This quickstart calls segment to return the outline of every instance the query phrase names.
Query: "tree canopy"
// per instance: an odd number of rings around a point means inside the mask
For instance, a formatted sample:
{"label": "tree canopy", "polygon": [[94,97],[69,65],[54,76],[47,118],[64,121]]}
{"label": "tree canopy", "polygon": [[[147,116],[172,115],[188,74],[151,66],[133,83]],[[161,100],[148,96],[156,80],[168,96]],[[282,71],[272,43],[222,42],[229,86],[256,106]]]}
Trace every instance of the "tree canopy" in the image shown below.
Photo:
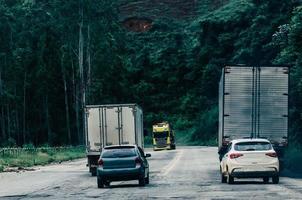
{"label": "tree canopy", "polygon": [[68,0],[64,1],[52,0],[0,0],[0,136],[2,145],[21,145],[26,143],[59,145],[66,144],[83,144],[83,96],[86,95],[86,104],[138,103],[144,110],[145,127],[151,128],[152,123],[163,120],[172,122],[178,131],[186,131],[190,140],[200,142],[216,138],[218,119],[218,85],[221,69],[226,64],[267,65],[278,64],[291,66],[290,111],[290,139],[302,142],[302,78],[301,58],[302,28],[302,8],[297,1],[220,0],[210,1],[206,0],[194,1],[184,0],[172,1],[166,0],[161,2],[145,0],[118,1],[104,0]]}

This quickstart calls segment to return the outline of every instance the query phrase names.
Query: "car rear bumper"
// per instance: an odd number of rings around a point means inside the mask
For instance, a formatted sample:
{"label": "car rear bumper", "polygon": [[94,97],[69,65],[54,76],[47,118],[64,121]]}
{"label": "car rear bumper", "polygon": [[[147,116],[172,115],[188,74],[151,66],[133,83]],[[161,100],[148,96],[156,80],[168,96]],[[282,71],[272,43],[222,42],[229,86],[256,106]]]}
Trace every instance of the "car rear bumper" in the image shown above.
{"label": "car rear bumper", "polygon": [[244,170],[239,168],[237,169],[233,169],[231,173],[231,176],[238,178],[251,178],[268,177],[277,176],[279,174],[277,169],[275,168],[269,168],[257,171],[248,170]]}
{"label": "car rear bumper", "polygon": [[141,166],[140,168],[132,168],[114,169],[108,169],[98,168],[97,171],[97,175],[99,178],[111,181],[119,181],[134,180],[138,179],[140,177],[144,176],[144,170]]}

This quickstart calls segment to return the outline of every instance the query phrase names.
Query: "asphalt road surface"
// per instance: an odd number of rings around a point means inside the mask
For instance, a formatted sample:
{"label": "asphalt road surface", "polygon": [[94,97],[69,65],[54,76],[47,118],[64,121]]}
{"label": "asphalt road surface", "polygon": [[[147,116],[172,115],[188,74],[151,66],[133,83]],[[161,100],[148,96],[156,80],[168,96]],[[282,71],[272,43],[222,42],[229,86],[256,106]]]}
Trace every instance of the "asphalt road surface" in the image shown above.
{"label": "asphalt road surface", "polygon": [[111,184],[110,188],[98,189],[96,182],[96,177],[91,177],[86,166],[86,159],[47,166],[35,168],[35,171],[31,171],[16,173],[0,173],[0,199],[41,199],[45,200],[50,199],[104,199],[108,200],[117,199],[129,199],[133,200],[138,199],[217,199],[267,199],[302,199],[302,179],[297,178],[281,177],[278,185],[270,184],[264,184],[261,179],[235,179],[235,185],[222,184],[220,181],[219,166],[217,152],[217,148],[209,147],[181,147],[174,151],[161,151],[155,152],[151,151],[152,156],[149,160],[150,168],[150,184],[145,187],[138,187],[138,181],[119,182],[115,182]]}

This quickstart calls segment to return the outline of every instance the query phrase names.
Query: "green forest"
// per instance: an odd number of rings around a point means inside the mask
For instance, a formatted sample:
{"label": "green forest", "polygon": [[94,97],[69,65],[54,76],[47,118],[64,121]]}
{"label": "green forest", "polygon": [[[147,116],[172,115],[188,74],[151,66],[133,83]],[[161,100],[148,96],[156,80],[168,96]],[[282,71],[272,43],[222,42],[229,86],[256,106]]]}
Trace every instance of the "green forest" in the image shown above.
{"label": "green forest", "polygon": [[290,112],[289,118],[290,126],[289,141],[302,144],[302,8],[298,0],[273,0],[269,1],[251,0],[151,0],[0,0],[0,146],[21,146],[25,144],[44,145],[76,145],[84,143],[83,130],[83,105],[95,104],[138,103],[144,110],[144,126],[150,130],[153,123],[163,120],[170,121],[178,133],[184,134],[187,141],[201,144],[216,140],[218,127],[218,84],[222,67],[228,64],[267,65],[290,65]]}

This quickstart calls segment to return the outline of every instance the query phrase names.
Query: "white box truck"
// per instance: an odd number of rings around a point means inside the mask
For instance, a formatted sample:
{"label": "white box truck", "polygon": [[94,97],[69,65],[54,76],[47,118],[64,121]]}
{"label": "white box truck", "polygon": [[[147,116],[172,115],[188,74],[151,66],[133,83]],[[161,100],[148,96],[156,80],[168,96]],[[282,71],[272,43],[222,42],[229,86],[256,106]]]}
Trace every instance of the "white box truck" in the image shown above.
{"label": "white box truck", "polygon": [[85,107],[86,119],[85,127],[86,137],[86,151],[88,160],[88,164],[89,170],[93,176],[96,175],[97,162],[99,158],[102,148],[106,146],[115,145],[135,144],[144,149],[143,122],[143,111],[138,105],[134,104],[115,104],[113,105],[90,105]]}
{"label": "white box truck", "polygon": [[284,149],[287,145],[288,127],[288,100],[289,78],[289,68],[282,66],[265,66],[261,67],[247,66],[225,66],[222,71],[219,88],[219,126],[218,141],[220,158],[225,154],[226,147],[231,140],[242,138],[265,138],[270,140],[278,154],[282,157]]}

